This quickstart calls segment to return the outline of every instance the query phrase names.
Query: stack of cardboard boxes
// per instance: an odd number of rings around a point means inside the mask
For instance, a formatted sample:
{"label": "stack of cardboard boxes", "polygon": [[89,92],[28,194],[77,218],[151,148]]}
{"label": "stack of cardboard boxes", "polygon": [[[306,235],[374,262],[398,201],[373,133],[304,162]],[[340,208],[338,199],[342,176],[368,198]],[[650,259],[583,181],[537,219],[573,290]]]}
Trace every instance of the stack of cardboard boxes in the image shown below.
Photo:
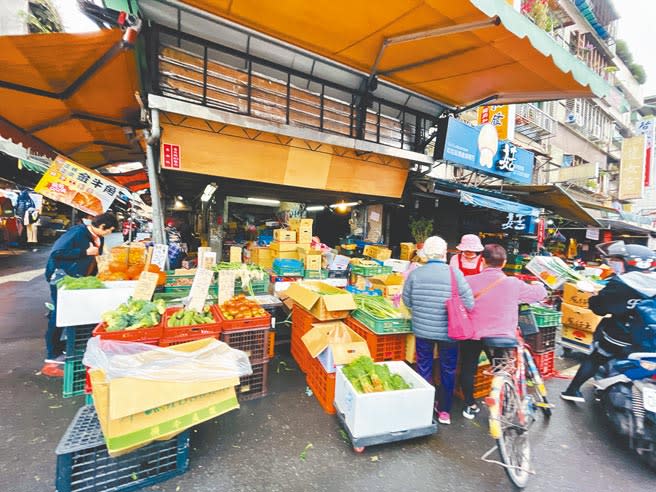
{"label": "stack of cardboard boxes", "polygon": [[272,260],[279,259],[298,259],[297,248],[297,241],[296,243],[297,236],[295,231],[283,229],[276,229],[274,232],[274,240],[270,243],[271,256]]}
{"label": "stack of cardboard boxes", "polygon": [[602,317],[595,314],[588,308],[588,299],[596,293],[585,292],[578,289],[575,284],[567,283],[564,286],[562,310],[562,341],[584,350],[588,350],[593,340],[594,333]]}

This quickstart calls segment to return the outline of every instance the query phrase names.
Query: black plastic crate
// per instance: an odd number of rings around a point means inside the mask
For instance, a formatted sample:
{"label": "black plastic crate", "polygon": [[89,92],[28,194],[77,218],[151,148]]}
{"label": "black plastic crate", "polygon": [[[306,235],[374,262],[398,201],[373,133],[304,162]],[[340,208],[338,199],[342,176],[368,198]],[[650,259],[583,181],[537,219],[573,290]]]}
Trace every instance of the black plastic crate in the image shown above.
{"label": "black plastic crate", "polygon": [[56,492],[125,492],[137,490],[169,479],[186,472],[189,462],[189,431],[185,431],[169,441],[156,441],[132,452],[112,459],[108,454],[95,410],[93,406],[84,406],[79,410],[56,448],[57,461],[56,482]]}
{"label": "black plastic crate", "polygon": [[344,269],[346,270],[328,270],[328,278],[347,278],[349,277],[349,273],[348,269]]}
{"label": "black plastic crate", "polygon": [[532,352],[537,353],[543,353],[555,350],[556,334],[558,330],[558,326],[553,326],[551,327],[541,327],[536,334],[525,336],[525,341],[529,346]]}
{"label": "black plastic crate", "polygon": [[87,343],[92,336],[92,332],[96,325],[80,325],[82,326],[67,327],[65,328],[66,340],[66,354],[68,357],[83,356],[86,349]]}
{"label": "black plastic crate", "polygon": [[252,365],[253,374],[249,376],[240,377],[240,384],[236,388],[237,397],[239,401],[245,401],[260,398],[266,396],[268,392],[268,360],[267,362]]}
{"label": "black plastic crate", "polygon": [[231,347],[238,350],[244,351],[249,357],[251,364],[260,363],[268,359],[269,327],[234,331],[227,331],[221,333],[220,339]]}

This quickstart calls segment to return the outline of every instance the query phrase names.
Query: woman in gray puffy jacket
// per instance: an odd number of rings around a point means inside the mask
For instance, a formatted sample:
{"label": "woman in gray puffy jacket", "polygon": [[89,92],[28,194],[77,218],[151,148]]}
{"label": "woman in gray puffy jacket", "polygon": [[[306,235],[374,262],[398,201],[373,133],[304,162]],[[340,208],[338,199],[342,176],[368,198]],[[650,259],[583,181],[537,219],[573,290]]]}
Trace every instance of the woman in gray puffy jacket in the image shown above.
{"label": "woman in gray puffy jacket", "polygon": [[[416,340],[416,348],[417,370],[429,383],[433,384],[433,356],[434,344],[438,343],[440,371],[440,382],[435,410],[438,416],[438,421],[443,424],[450,424],[450,415],[455,384],[456,367],[458,355],[458,343],[448,338],[448,319],[445,303],[451,296],[451,287],[450,268],[446,263],[447,243],[439,236],[432,236],[424,242],[423,254],[428,260],[427,264],[411,272],[405,283],[403,293],[403,301],[412,312],[412,325]],[[468,310],[474,306],[473,294],[463,275],[458,269],[454,269],[458,285],[458,291],[463,303]]]}

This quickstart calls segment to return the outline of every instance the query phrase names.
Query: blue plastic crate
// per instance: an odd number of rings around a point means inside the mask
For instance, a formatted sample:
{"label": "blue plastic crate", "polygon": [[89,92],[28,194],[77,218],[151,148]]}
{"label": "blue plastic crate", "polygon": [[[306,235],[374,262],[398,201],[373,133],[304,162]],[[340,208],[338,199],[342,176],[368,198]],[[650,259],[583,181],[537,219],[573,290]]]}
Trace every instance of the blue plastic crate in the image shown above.
{"label": "blue plastic crate", "polygon": [[67,327],[65,328],[66,338],[66,354],[70,357],[81,356],[84,354],[88,340],[92,337],[92,332],[96,325],[80,325],[82,326]]}
{"label": "blue plastic crate", "polygon": [[185,431],[169,441],[156,441],[132,452],[112,459],[108,454],[95,410],[93,406],[84,406],[79,410],[56,448],[57,461],[55,486],[57,492],[129,492],[159,483],[181,474],[187,470],[189,462],[189,431]]}

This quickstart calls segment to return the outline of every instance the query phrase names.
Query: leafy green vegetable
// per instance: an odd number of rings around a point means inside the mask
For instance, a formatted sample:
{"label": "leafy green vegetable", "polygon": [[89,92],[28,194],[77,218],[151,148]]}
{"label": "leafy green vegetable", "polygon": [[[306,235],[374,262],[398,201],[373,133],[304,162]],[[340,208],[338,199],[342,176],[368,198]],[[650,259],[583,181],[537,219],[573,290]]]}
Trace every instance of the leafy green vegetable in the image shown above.
{"label": "leafy green vegetable", "polygon": [[397,319],[405,317],[404,313],[398,309],[397,310],[389,300],[381,296],[373,296],[361,294],[355,294],[354,298],[359,309],[376,318],[381,319]]}
{"label": "leafy green vegetable", "polygon": [[358,393],[367,393],[407,389],[412,387],[398,374],[392,374],[387,364],[374,364],[373,360],[367,356],[360,356],[359,358],[342,368],[343,373],[353,386]]}
{"label": "leafy green vegetable", "polygon": [[106,331],[110,332],[114,331],[131,330],[150,327],[158,325],[161,319],[161,315],[165,312],[166,306],[165,301],[160,299],[153,302],[147,301],[130,299],[129,301],[121,305],[113,311],[106,312],[102,316],[102,320],[107,324]]}
{"label": "leafy green vegetable", "polygon": [[103,282],[94,276],[80,277],[65,276],[56,282],[57,288],[63,290],[72,290],[95,289],[102,289],[106,288]]}

